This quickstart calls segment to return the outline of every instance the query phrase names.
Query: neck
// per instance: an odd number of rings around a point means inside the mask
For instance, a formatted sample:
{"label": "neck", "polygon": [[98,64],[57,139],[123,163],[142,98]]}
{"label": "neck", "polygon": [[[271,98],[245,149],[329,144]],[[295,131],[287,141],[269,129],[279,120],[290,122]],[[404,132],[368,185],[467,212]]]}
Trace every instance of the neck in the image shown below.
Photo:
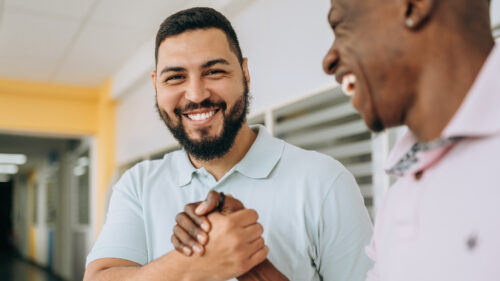
{"label": "neck", "polygon": [[223,156],[212,160],[206,161],[199,160],[189,155],[189,157],[193,165],[197,168],[203,167],[218,181],[244,157],[254,142],[257,136],[257,134],[250,128],[246,122],[245,122],[235,138],[234,143],[230,150]]}
{"label": "neck", "polygon": [[427,142],[439,138],[446,126],[456,113],[477,77],[494,44],[494,40],[479,40],[471,41],[471,38],[454,40],[447,39],[447,44],[436,44],[440,49],[429,50],[430,55],[420,70],[421,75],[416,83],[416,94],[412,106],[408,111],[405,121],[405,123],[420,141]]}

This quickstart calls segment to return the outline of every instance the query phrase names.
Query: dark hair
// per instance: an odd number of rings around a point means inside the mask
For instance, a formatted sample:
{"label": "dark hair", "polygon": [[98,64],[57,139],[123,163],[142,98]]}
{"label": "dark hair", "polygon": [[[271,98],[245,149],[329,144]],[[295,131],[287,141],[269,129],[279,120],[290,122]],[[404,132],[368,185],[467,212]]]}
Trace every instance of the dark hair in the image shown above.
{"label": "dark hair", "polygon": [[156,36],[155,53],[155,62],[158,63],[158,50],[161,43],[168,37],[180,34],[186,31],[200,29],[217,28],[223,31],[226,35],[230,48],[235,53],[241,65],[243,59],[242,54],[236,34],[231,24],[226,17],[214,9],[205,7],[197,7],[180,11],[166,18],[160,26]]}

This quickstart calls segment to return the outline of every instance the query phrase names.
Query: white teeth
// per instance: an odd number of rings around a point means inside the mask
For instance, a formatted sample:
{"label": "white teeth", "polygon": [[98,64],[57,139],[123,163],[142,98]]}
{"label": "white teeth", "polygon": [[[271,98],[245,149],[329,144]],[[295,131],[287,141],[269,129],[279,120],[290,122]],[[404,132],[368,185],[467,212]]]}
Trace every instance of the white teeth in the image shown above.
{"label": "white teeth", "polygon": [[211,117],[215,114],[215,111],[211,111],[206,113],[188,114],[188,118],[195,121],[200,121],[205,120]]}
{"label": "white teeth", "polygon": [[345,75],[344,75],[342,79],[342,91],[348,96],[353,96],[355,92],[356,81],[356,77],[354,74],[350,73]]}

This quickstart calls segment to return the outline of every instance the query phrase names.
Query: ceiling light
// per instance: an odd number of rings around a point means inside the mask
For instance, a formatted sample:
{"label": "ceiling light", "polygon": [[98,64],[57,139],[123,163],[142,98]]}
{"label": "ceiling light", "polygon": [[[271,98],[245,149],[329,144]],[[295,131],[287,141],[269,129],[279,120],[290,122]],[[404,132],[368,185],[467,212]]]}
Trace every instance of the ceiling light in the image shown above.
{"label": "ceiling light", "polygon": [[20,154],[0,154],[0,164],[11,164],[22,165],[26,163],[27,159],[26,155]]}
{"label": "ceiling light", "polygon": [[82,167],[90,165],[89,164],[89,158],[87,157],[80,157],[77,162],[78,164],[78,166],[82,166]]}
{"label": "ceiling light", "polygon": [[16,174],[18,171],[18,167],[16,165],[6,164],[0,164],[0,174]]}

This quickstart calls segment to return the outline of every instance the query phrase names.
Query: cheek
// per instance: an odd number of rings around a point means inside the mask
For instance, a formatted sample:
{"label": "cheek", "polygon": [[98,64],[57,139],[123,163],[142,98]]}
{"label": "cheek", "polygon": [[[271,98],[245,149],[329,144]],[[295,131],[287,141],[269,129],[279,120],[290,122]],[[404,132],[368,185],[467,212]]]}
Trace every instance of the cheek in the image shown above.
{"label": "cheek", "polygon": [[175,107],[179,106],[180,96],[170,91],[159,90],[157,94],[157,101],[158,105],[160,108],[168,113],[172,113],[174,111]]}
{"label": "cheek", "polygon": [[234,104],[240,98],[243,93],[244,88],[242,82],[238,83],[233,81],[227,81],[227,83],[214,83],[208,87],[211,91],[211,95],[214,100],[220,100],[224,101],[227,105],[229,110]]}

